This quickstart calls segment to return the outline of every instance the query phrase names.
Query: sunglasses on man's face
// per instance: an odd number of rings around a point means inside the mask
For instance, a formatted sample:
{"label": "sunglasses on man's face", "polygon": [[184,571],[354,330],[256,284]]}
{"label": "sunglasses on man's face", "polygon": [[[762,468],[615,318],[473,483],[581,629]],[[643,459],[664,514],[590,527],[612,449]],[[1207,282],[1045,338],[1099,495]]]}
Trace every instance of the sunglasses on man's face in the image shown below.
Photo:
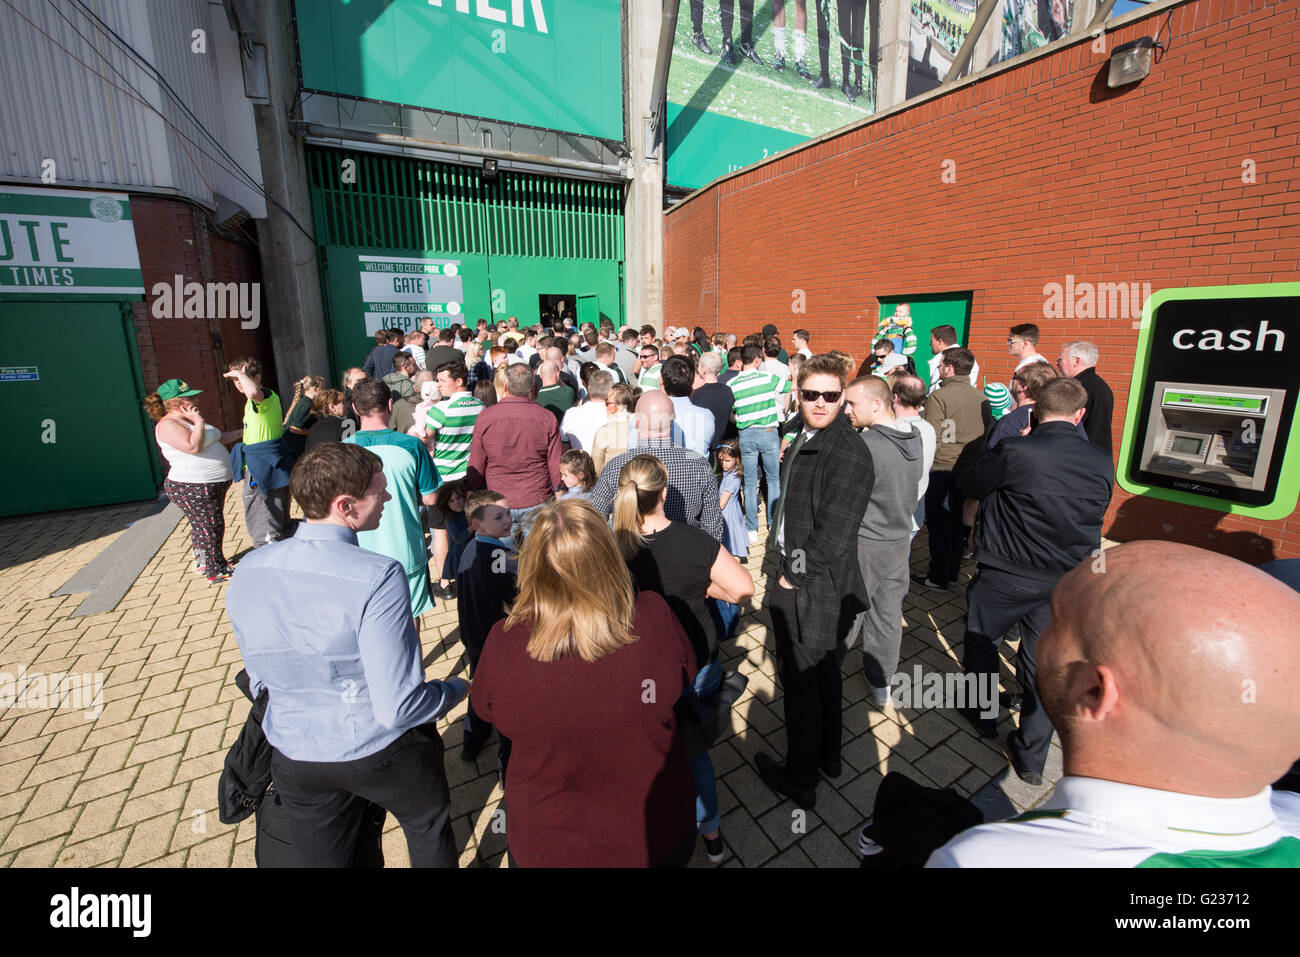
{"label": "sunglasses on man's face", "polygon": [[806,403],[813,403],[820,399],[824,399],[826,403],[831,404],[837,403],[843,394],[843,390],[831,391],[820,391],[801,389],[800,394],[802,401]]}

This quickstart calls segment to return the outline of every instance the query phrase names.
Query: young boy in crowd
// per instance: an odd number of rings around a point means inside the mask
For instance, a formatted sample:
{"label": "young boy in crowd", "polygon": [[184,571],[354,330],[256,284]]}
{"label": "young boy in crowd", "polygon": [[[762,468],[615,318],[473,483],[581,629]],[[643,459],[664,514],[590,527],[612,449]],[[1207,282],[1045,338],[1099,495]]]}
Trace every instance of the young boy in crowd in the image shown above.
{"label": "young boy in crowd", "polygon": [[[472,677],[489,633],[496,622],[505,618],[516,595],[517,556],[506,540],[510,534],[512,522],[505,495],[488,490],[470,492],[465,501],[464,512],[475,538],[464,549],[456,575],[458,620],[460,637],[470,660],[470,672]],[[461,753],[462,760],[473,761],[491,734],[492,726],[476,715],[471,703],[464,722],[464,741]],[[510,751],[510,741],[503,736],[500,742],[498,770],[502,788]]]}
{"label": "young boy in crowd", "polygon": [[275,392],[262,386],[260,362],[248,357],[238,357],[230,362],[225,376],[246,399],[243,417],[242,442],[231,451],[235,482],[244,482],[242,494],[247,529],[254,548],[290,537],[293,531],[289,508],[289,476],[294,460],[284,442],[283,413],[280,400]]}

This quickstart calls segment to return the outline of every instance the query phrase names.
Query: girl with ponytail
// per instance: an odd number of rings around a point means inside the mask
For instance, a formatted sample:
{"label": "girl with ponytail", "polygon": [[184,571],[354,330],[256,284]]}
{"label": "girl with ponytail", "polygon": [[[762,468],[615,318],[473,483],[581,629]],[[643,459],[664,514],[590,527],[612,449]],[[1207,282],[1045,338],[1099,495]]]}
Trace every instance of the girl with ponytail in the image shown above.
{"label": "girl with ponytail", "polygon": [[[750,575],[727,550],[703,530],[667,518],[663,507],[669,493],[669,475],[661,460],[648,454],[635,456],[621,469],[614,509],[614,533],[638,590],[658,592],[668,602],[695,648],[699,670],[690,694],[704,699],[716,694],[723,677],[718,648],[723,623],[708,601],[738,604],[751,597],[755,589]],[[720,821],[716,784],[712,765],[707,750],[691,758],[691,768],[697,791],[697,825],[711,860],[718,862],[726,855],[719,829]]]}
{"label": "girl with ponytail", "polygon": [[309,375],[295,382],[293,395],[283,420],[285,445],[296,455],[301,454],[305,450],[306,438],[317,418],[313,411],[313,402],[326,383],[322,376]]}

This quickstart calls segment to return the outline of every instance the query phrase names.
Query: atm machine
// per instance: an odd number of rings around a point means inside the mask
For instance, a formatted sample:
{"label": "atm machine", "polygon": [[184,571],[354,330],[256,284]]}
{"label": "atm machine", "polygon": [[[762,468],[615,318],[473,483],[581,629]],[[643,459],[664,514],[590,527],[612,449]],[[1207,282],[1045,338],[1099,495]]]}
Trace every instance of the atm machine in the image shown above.
{"label": "atm machine", "polygon": [[1253,285],[1168,289],[1157,292],[1145,303],[1117,468],[1117,483],[1133,494],[1269,520],[1290,517],[1300,500],[1300,422],[1296,405],[1300,392],[1300,282]]}
{"label": "atm machine", "polygon": [[1287,393],[1281,389],[1248,389],[1225,386],[1209,387],[1192,383],[1156,381],[1140,466],[1142,470],[1187,481],[1189,487],[1207,484],[1259,491],[1264,489]]}

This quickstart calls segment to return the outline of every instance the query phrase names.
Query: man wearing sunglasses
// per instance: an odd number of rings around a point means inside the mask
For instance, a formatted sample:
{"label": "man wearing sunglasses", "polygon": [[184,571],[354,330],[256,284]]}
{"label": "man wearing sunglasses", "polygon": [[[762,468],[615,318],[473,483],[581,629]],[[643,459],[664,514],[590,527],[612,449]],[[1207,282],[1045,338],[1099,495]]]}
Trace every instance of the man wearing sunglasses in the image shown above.
{"label": "man wearing sunglasses", "polygon": [[844,367],[835,357],[822,355],[807,360],[800,371],[798,397],[804,426],[785,454],[779,496],[771,529],[780,550],[780,577],[767,588],[786,720],[787,754],[784,766],[764,752],[756,756],[756,768],[763,781],[802,808],[813,808],[819,768],[831,780],[841,775],[842,669],[846,640],[858,615],[870,605],[858,563],[857,534],[872,494],[875,472],[869,451],[844,414]]}
{"label": "man wearing sunglasses", "polygon": [[1018,362],[1015,371],[1019,372],[1024,367],[1035,362],[1049,362],[1046,358],[1039,354],[1036,349],[1040,334],[1039,327],[1031,323],[1026,323],[1011,327],[1006,340],[1009,352],[1017,358]]}
{"label": "man wearing sunglasses", "polygon": [[660,388],[661,374],[660,350],[658,346],[643,344],[640,348],[636,370],[639,375],[637,384],[643,392]]}

